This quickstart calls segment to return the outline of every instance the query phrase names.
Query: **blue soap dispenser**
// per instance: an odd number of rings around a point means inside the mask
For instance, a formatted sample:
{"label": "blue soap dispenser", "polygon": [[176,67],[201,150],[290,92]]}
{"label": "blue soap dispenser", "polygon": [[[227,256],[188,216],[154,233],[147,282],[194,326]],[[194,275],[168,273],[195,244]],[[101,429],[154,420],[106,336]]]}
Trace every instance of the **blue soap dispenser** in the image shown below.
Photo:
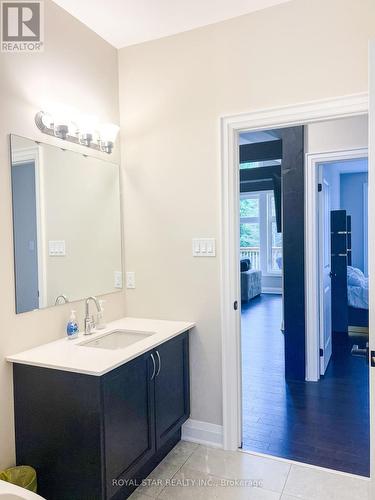
{"label": "blue soap dispenser", "polygon": [[79,329],[78,323],[76,319],[76,311],[72,310],[71,313],[70,318],[67,324],[67,333],[68,339],[73,339],[78,337]]}

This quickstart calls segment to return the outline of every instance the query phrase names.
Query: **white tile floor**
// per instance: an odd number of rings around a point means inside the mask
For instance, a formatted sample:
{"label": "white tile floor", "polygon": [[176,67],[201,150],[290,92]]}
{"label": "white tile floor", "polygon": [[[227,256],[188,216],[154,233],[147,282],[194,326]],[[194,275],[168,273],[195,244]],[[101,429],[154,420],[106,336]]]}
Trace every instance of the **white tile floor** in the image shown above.
{"label": "white tile floor", "polygon": [[275,459],[242,452],[229,452],[181,441],[168,455],[149,476],[147,485],[139,487],[130,498],[134,500],[148,500],[157,498],[169,500],[289,500],[369,500],[369,484],[368,480],[301,465],[297,465]]}

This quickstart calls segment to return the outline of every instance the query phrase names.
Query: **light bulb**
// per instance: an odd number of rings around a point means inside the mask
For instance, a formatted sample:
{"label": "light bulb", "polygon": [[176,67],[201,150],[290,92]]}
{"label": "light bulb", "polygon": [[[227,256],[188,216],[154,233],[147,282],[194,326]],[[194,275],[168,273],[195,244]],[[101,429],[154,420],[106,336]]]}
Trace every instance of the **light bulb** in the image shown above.
{"label": "light bulb", "polygon": [[65,139],[68,134],[73,135],[75,134],[74,116],[75,114],[74,109],[61,103],[52,103],[48,109],[48,113],[47,114],[51,116],[53,120],[54,133],[58,137]]}
{"label": "light bulb", "polygon": [[98,119],[97,116],[89,114],[79,115],[77,122],[78,128],[81,134],[94,134],[97,128],[98,123]]}
{"label": "light bulb", "polygon": [[120,127],[114,124],[110,123],[106,123],[106,124],[101,125],[99,129],[100,139],[102,142],[107,143],[107,142],[114,143],[118,134]]}
{"label": "light bulb", "polygon": [[77,121],[79,137],[81,143],[88,145],[92,142],[97,140],[97,130],[98,120],[97,116],[88,114],[80,115]]}

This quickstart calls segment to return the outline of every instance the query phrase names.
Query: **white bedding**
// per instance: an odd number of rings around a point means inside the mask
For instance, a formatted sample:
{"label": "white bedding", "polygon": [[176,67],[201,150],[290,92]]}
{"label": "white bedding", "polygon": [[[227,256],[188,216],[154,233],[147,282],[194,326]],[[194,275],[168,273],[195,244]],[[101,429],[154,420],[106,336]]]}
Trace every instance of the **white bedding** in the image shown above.
{"label": "white bedding", "polygon": [[359,269],[355,268],[351,266],[348,266],[347,271],[348,295],[348,302],[349,306],[356,308],[364,309],[368,309],[368,278],[364,276],[363,272]]}

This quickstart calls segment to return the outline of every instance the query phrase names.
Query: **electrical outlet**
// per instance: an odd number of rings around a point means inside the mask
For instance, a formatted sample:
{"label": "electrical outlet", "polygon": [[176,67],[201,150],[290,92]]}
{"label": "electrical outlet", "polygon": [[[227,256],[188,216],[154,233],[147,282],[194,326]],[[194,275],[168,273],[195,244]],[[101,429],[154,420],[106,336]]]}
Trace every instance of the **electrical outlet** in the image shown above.
{"label": "electrical outlet", "polygon": [[126,272],[126,288],[129,289],[135,289],[136,287],[135,272]]}

